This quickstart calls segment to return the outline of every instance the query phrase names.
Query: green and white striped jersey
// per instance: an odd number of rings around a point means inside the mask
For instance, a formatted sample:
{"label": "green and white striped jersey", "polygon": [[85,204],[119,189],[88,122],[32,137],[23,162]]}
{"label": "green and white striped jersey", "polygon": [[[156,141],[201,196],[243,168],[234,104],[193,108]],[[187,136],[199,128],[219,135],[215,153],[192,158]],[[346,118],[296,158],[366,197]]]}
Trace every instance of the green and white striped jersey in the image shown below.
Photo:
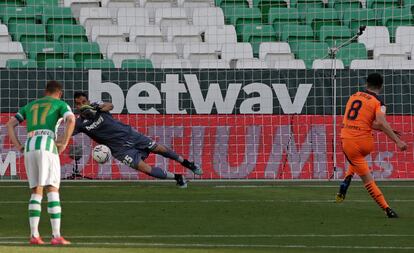
{"label": "green and white striped jersey", "polygon": [[67,103],[61,100],[46,95],[45,97],[32,101],[25,106],[19,109],[18,113],[15,116],[20,123],[27,119],[27,127],[28,137],[25,146],[25,152],[36,150],[46,150],[57,154],[57,150],[54,139],[55,139],[55,134],[62,119],[73,114],[71,109]]}

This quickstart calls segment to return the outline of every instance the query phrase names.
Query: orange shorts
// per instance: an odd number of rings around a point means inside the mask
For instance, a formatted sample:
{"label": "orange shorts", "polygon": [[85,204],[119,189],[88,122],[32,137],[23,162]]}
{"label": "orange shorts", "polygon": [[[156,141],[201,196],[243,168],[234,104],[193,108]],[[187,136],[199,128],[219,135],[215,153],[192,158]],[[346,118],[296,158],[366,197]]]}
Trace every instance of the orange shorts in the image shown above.
{"label": "orange shorts", "polygon": [[342,139],[342,143],[343,151],[350,165],[346,174],[350,175],[355,173],[361,176],[368,174],[370,171],[368,164],[365,158],[368,155],[374,150],[374,142],[373,138],[361,138],[359,139]]}

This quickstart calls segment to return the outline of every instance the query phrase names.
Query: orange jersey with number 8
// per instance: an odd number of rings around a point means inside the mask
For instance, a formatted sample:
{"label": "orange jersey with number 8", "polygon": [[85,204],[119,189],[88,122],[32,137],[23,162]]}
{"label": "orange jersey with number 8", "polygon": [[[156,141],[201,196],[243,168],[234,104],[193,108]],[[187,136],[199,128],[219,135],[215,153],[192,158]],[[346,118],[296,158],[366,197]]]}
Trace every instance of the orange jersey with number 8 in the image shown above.
{"label": "orange jersey with number 8", "polygon": [[358,92],[352,95],[349,99],[347,103],[345,112],[343,120],[343,127],[341,131],[341,138],[361,138],[365,137],[372,138],[372,124],[376,117],[376,112],[381,112],[385,113],[385,106],[375,93],[368,91]]}

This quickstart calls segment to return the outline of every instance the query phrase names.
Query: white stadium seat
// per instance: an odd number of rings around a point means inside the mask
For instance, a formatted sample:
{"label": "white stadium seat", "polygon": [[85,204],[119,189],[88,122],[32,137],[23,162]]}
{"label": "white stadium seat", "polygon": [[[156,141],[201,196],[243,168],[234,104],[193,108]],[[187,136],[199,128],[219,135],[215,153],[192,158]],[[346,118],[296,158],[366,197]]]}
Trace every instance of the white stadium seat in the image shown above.
{"label": "white stadium seat", "polygon": [[398,44],[407,45],[414,45],[414,26],[398,26],[396,30],[396,41],[394,41]]}
{"label": "white stadium seat", "polygon": [[235,68],[238,69],[267,69],[268,67],[265,61],[260,59],[254,58],[250,58],[246,59],[239,59],[237,60]]}
{"label": "white stadium seat", "polygon": [[0,42],[6,42],[11,41],[11,38],[9,32],[8,34],[8,29],[6,25],[2,24],[0,26]]}
{"label": "white stadium seat", "polygon": [[220,59],[216,60],[206,59],[201,59],[197,64],[193,64],[193,68],[208,69],[228,69],[230,68],[229,64],[226,60]]}
{"label": "white stadium seat", "polygon": [[26,59],[26,55],[20,42],[0,42],[0,67],[5,67],[8,59]]}
{"label": "white stadium seat", "polygon": [[380,60],[352,60],[350,65],[350,69],[387,69],[388,67],[388,62]]}
{"label": "white stadium seat", "polygon": [[163,36],[158,26],[135,26],[130,28],[130,34],[129,41],[135,43],[140,46],[140,50],[145,53],[145,45],[149,43],[162,43],[164,40]]}
{"label": "white stadium seat", "polygon": [[303,60],[296,59],[294,60],[287,60],[275,61],[273,67],[275,69],[306,69],[306,66]]}
{"label": "white stadium seat", "polygon": [[194,26],[198,26],[203,32],[207,27],[224,26],[224,16],[223,12],[221,8],[217,8],[211,7],[213,8],[197,8],[193,9],[192,16],[192,21]]}
{"label": "white stadium seat", "polygon": [[122,61],[128,59],[137,59],[141,58],[139,47],[139,46],[134,43],[130,42],[126,42],[122,43],[112,43],[108,44],[107,49],[107,58],[112,59],[114,63],[116,68],[120,68],[121,66]]}
{"label": "white stadium seat", "polygon": [[126,41],[126,34],[127,32],[121,27],[113,25],[109,26],[93,26],[91,30],[91,40],[98,43],[102,52],[106,54],[106,48],[109,43],[121,43]]}
{"label": "white stadium seat", "polygon": [[210,0],[178,0],[177,2],[178,6],[186,8],[198,8],[209,7],[214,6],[214,1]]}
{"label": "white stadium seat", "polygon": [[164,59],[161,63],[161,68],[173,68],[175,69],[192,68],[190,61],[186,59]]}
{"label": "white stadium seat", "polygon": [[155,10],[155,24],[160,26],[162,33],[166,33],[168,27],[173,27],[189,25],[188,19],[185,8],[158,8],[156,9]]}
{"label": "white stadium seat", "polygon": [[169,8],[173,7],[176,3],[176,1],[174,0],[136,0],[139,1],[141,7],[152,8]]}
{"label": "white stadium seat", "polygon": [[145,52],[145,58],[148,58],[152,60],[154,67],[159,67],[161,66],[161,62],[165,59],[178,59],[178,55],[177,50],[175,44],[166,42],[167,43],[149,43],[146,45]]}
{"label": "white stadium seat", "polygon": [[259,51],[259,59],[265,60],[267,62],[268,66],[273,66],[275,61],[285,60],[289,60],[294,59],[294,55],[291,51],[289,44],[285,42],[263,42],[260,44]]}
{"label": "white stadium seat", "polygon": [[229,62],[233,60],[248,58],[253,58],[253,53],[252,48],[250,43],[226,43],[228,44],[223,44],[221,52],[221,58],[228,61]]}
{"label": "white stadium seat", "polygon": [[101,0],[64,0],[64,6],[67,7],[71,7],[74,17],[78,18],[80,15],[80,10],[81,8],[90,7],[99,7],[100,5]]}
{"label": "white stadium seat", "polygon": [[167,41],[181,44],[190,43],[197,43],[202,41],[202,40],[197,28],[193,26],[170,26],[172,27],[168,27],[167,34]]}
{"label": "white stadium seat", "polygon": [[331,59],[317,59],[315,60],[314,60],[312,65],[312,69],[331,69],[334,67],[334,63],[336,69],[344,69],[344,65],[342,61],[343,60],[336,59],[335,61]]}
{"label": "white stadium seat", "polygon": [[390,60],[392,61],[388,61],[388,65],[387,69],[400,70],[413,70],[414,68],[414,60]]}
{"label": "white stadium seat", "polygon": [[238,43],[237,42],[237,36],[235,28],[233,25],[226,25],[222,27],[207,27],[205,33],[205,42],[213,44]]}
{"label": "white stadium seat", "polygon": [[358,42],[364,44],[367,50],[373,50],[376,46],[385,45],[386,45],[390,43],[390,38],[388,29],[384,26],[367,26],[365,31],[363,33],[358,39]]}
{"label": "white stadium seat", "polygon": [[150,18],[147,9],[143,8],[120,8],[118,9],[117,18],[117,22],[119,26],[131,27],[134,26],[149,26],[150,24]]}
{"label": "white stadium seat", "polygon": [[411,52],[411,46],[406,45],[406,46],[398,44],[390,44],[386,45],[376,46],[374,49],[374,59],[381,60],[408,60],[408,56]]}
{"label": "white stadium seat", "polygon": [[138,5],[137,4],[135,0],[101,0],[102,7],[113,8],[122,8],[120,7],[127,8],[134,8]]}
{"label": "white stadium seat", "polygon": [[216,60],[218,59],[218,55],[217,46],[213,44],[203,43],[191,43],[189,44],[185,44],[183,50],[183,57],[190,60],[192,62],[193,66],[198,65],[199,61],[202,60]]}
{"label": "white stadium seat", "polygon": [[90,34],[92,25],[93,26],[105,26],[112,25],[113,23],[113,19],[110,12],[110,9],[106,8],[81,8],[80,13],[79,22],[85,27],[87,34]]}

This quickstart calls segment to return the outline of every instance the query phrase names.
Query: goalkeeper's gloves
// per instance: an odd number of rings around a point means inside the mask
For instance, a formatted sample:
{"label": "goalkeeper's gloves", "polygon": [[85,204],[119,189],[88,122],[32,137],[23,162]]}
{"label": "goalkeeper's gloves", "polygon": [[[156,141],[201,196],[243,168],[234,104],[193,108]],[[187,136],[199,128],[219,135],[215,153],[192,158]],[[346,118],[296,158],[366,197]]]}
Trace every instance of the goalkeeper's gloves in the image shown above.
{"label": "goalkeeper's gloves", "polygon": [[94,119],[96,115],[97,111],[94,106],[88,105],[84,105],[79,109],[80,115],[81,117],[85,119]]}

